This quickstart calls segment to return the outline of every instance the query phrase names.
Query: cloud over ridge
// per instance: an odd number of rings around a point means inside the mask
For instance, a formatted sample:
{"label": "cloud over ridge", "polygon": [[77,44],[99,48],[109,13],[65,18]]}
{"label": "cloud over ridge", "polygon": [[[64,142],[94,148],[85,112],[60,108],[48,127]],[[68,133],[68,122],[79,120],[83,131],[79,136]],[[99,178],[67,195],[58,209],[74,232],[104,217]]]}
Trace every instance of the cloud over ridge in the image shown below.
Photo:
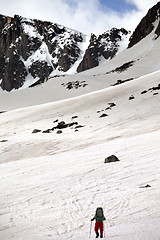
{"label": "cloud over ridge", "polygon": [[[25,1],[17,0],[8,1],[4,0],[0,0],[1,4],[1,14],[12,16],[16,14],[21,15],[28,18],[35,18],[61,24],[67,27],[69,27],[87,34],[93,33],[98,34],[102,33],[107,30],[113,27],[119,28],[123,27],[129,30],[133,30],[137,25],[142,18],[152,6],[158,2],[157,0],[125,0],[120,2],[134,6],[131,10],[124,10],[124,12],[118,12],[118,9],[112,9],[110,4],[103,0],[80,0],[82,1],[76,0],[29,0]],[[104,3],[106,5],[101,5]]]}

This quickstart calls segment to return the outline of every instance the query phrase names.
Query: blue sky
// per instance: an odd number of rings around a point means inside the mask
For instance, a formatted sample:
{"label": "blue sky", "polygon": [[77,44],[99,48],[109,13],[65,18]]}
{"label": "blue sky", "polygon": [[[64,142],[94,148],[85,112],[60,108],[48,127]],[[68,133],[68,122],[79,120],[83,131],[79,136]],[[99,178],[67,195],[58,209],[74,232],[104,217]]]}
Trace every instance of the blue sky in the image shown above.
{"label": "blue sky", "polygon": [[124,0],[100,0],[100,3],[105,7],[113,10],[114,11],[118,12],[119,14],[124,13],[127,11],[137,10],[136,6],[132,3],[129,3],[128,1],[128,3]]}
{"label": "blue sky", "polygon": [[140,21],[146,14],[149,9],[159,1],[155,0],[26,0],[12,0],[8,1],[4,0],[0,0],[0,14],[8,15],[12,17],[16,14],[29,18],[31,18],[49,21],[63,25],[79,31],[83,33],[88,34],[94,33],[98,35],[114,27],[120,28],[123,27],[129,30],[133,31]]}

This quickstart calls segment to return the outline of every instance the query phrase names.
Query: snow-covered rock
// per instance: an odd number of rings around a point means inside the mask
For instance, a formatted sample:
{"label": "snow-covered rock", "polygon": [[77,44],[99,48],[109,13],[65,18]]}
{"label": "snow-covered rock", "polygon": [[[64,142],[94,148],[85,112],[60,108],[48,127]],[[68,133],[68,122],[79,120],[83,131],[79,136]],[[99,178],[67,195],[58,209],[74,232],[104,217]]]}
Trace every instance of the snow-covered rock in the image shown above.
{"label": "snow-covered rock", "polygon": [[[130,34],[125,29],[121,30],[113,29],[98,37],[95,36],[97,44],[94,44],[93,35],[87,36],[79,32],[54,23],[32,19],[28,19],[15,15],[13,18],[0,15],[0,61],[1,67],[0,71],[1,89],[9,91],[22,87],[23,85],[28,86],[38,81],[43,82],[51,75],[61,75],[65,73],[72,74],[97,66],[103,60],[100,58],[107,59],[113,57],[121,48],[120,42],[124,39],[123,34],[127,40]],[[86,62],[86,58],[89,58],[90,65]],[[90,57],[87,54],[91,51]],[[94,54],[91,53],[93,49]]]}

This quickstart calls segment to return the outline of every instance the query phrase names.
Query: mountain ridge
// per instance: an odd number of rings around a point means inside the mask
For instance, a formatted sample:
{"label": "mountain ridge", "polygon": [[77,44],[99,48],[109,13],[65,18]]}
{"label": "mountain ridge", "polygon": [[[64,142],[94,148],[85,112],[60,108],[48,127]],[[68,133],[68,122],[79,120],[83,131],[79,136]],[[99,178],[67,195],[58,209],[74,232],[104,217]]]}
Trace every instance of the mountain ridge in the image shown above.
{"label": "mountain ridge", "polygon": [[[45,83],[29,88],[25,85],[22,89],[15,91],[7,92],[2,90],[0,96],[1,107],[0,111],[5,111],[36,105],[42,104],[50,102],[54,102],[82,95],[103,89],[108,88],[112,88],[118,85],[123,84],[127,84],[128,81],[133,81],[139,78],[152,73],[159,71],[160,67],[159,56],[159,52],[160,38],[155,39],[155,33],[153,30],[148,36],[143,39],[138,43],[131,48],[128,48],[119,53],[116,57],[112,58],[111,60],[96,67],[82,72],[77,74],[53,77],[49,78]],[[28,84],[27,82],[24,84]]]}
{"label": "mountain ridge", "polygon": [[[72,73],[80,72],[99,65],[101,56],[105,59],[108,59],[114,57],[120,46],[119,42],[128,36],[130,33],[123,29],[116,29],[114,28],[104,34],[100,35],[97,37],[91,33],[91,38],[79,32],[54,23],[38,20],[27,19],[17,15],[13,18],[0,15],[0,43],[0,63],[2,67],[0,71],[1,87],[4,90],[10,91],[15,88],[16,89],[22,87],[27,78],[32,79],[32,84],[38,80],[43,81],[48,78],[50,74],[55,75],[60,75],[66,73],[76,64],[77,66]],[[85,54],[85,60],[82,59]],[[90,50],[94,47],[94,51]],[[108,40],[104,39],[108,37]],[[87,59],[89,59],[89,64],[87,60]]]}
{"label": "mountain ridge", "polygon": [[[120,29],[113,28],[98,36],[92,33],[90,37],[75,30],[65,27],[56,23],[34,19],[29,19],[16,15],[13,18],[1,15],[0,16],[0,82],[1,89],[9,92],[15,89],[25,88],[31,86],[43,83],[51,77],[61,76],[83,72],[101,65],[106,62],[109,67],[110,61],[115,58],[126,49],[132,48],[148,36],[154,31],[154,34],[152,44],[155,44],[160,34],[160,23],[159,19],[160,13],[160,1],[154,6],[152,7],[140,22],[133,33],[122,28]],[[123,63],[139,61],[142,57],[135,59],[131,58],[127,61]],[[132,79],[133,77],[129,75],[128,79]],[[123,58],[122,53],[120,58]],[[147,70],[145,74],[149,73]]]}

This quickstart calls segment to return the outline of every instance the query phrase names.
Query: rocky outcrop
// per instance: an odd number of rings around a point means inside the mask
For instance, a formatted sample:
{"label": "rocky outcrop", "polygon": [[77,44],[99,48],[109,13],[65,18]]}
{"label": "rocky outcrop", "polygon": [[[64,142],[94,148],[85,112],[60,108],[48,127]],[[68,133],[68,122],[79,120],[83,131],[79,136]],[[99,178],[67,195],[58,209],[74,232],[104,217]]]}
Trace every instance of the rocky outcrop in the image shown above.
{"label": "rocky outcrop", "polygon": [[115,155],[112,155],[106,158],[105,159],[104,163],[108,163],[120,161]]}
{"label": "rocky outcrop", "polygon": [[47,77],[49,76],[53,69],[50,65],[46,64],[48,63],[44,61],[40,61],[38,60],[34,62],[33,63],[31,66],[30,65],[28,69],[32,76],[35,78],[38,77],[36,78],[41,79],[43,80]]}
{"label": "rocky outcrop", "polygon": [[97,37],[93,34],[91,34],[90,43],[86,51],[82,61],[81,62],[77,69],[78,72],[81,72],[94,67],[98,66],[98,42]]}
{"label": "rocky outcrop", "polygon": [[[83,128],[84,127],[83,125],[79,125],[78,122],[75,122],[65,123],[65,121],[62,121],[58,122],[58,118],[56,121],[53,122],[58,124],[57,125],[50,129],[43,130],[43,131],[39,129],[35,129],[31,132],[34,133],[40,133],[38,132],[47,133],[51,133],[55,130],[57,130],[57,134],[59,134],[63,132],[61,131],[67,128],[73,129],[74,127],[75,131],[78,131],[79,128]],[[71,119],[76,118],[79,116],[76,116]]]}
{"label": "rocky outcrop", "polygon": [[[133,33],[130,39],[130,44],[129,42],[128,48],[132,47],[133,46],[138,43],[138,42],[144,38],[153,31],[154,28],[155,30],[156,37],[157,39],[160,35],[160,24],[159,20],[160,14],[160,2],[157,3],[157,4],[150,9],[146,15],[141,21]],[[157,19],[157,24],[156,22]]]}
{"label": "rocky outcrop", "polygon": [[90,43],[86,51],[82,61],[78,67],[77,70],[79,72],[84,71],[91,68],[98,66],[100,61],[102,58],[107,59],[105,60],[111,59],[115,56],[119,48],[119,44],[124,37],[125,37],[130,33],[123,28],[119,29],[113,28],[109,31],[108,31],[97,37],[93,34],[92,34],[90,39]]}

